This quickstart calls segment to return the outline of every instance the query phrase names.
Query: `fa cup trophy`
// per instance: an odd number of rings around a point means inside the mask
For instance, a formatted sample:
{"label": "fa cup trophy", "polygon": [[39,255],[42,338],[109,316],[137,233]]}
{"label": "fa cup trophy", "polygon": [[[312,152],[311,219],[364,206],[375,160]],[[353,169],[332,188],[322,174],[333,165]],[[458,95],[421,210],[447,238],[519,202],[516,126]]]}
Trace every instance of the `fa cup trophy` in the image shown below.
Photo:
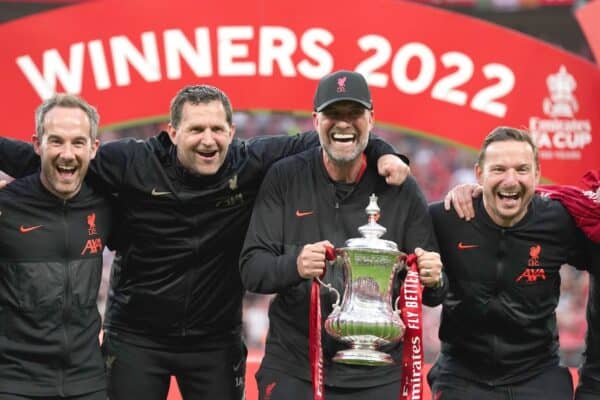
{"label": "fa cup trophy", "polygon": [[398,250],[396,243],[379,238],[386,232],[386,228],[378,224],[376,220],[380,210],[377,203],[377,197],[373,194],[367,207],[368,223],[358,228],[362,237],[347,240],[344,247],[335,250],[337,257],[333,268],[343,267],[344,287],[343,301],[340,307],[340,294],[330,285],[319,282],[336,293],[337,299],[330,314],[325,321],[325,329],[331,336],[350,345],[349,349],[338,351],[333,360],[339,363],[376,366],[392,364],[394,359],[388,354],[377,349],[382,345],[400,340],[405,330],[397,304],[397,299],[393,299],[393,284],[398,272],[405,268],[404,258],[405,254]]}

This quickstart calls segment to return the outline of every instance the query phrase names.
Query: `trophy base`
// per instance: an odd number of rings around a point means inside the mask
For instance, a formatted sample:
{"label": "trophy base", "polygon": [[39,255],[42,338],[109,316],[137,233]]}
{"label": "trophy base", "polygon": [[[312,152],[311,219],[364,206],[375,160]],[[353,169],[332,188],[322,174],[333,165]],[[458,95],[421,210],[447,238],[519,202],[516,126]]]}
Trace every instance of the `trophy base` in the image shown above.
{"label": "trophy base", "polygon": [[369,349],[348,349],[346,350],[338,351],[333,358],[333,361],[338,363],[354,365],[377,366],[382,366],[394,364],[393,358],[387,353]]}

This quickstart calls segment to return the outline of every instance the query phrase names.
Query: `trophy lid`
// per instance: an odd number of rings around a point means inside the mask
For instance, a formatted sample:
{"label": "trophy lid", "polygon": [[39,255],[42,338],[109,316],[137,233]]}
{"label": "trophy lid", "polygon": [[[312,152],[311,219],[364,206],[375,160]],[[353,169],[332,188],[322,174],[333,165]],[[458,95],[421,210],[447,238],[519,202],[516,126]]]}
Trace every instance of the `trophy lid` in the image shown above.
{"label": "trophy lid", "polygon": [[398,252],[398,248],[396,243],[392,241],[381,239],[380,238],[388,230],[376,222],[377,219],[380,212],[380,209],[377,203],[378,197],[373,193],[369,198],[370,202],[366,208],[366,213],[368,216],[368,223],[359,227],[358,230],[363,237],[348,239],[345,243],[346,248],[354,248],[380,250]]}

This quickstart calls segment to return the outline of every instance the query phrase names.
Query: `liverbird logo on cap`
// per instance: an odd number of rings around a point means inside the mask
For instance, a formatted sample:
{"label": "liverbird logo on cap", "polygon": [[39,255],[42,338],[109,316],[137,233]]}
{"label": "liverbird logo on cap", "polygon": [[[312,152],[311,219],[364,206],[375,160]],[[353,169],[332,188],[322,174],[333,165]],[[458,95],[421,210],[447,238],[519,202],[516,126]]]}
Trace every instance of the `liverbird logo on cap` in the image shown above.
{"label": "liverbird logo on cap", "polygon": [[551,117],[573,117],[574,113],[578,111],[578,103],[572,93],[577,86],[577,84],[573,76],[567,71],[565,66],[561,64],[558,73],[549,75],[546,81],[550,94],[550,98],[546,97],[544,100],[543,105],[544,112]]}
{"label": "liverbird logo on cap", "polygon": [[348,77],[344,76],[337,79],[337,86],[338,84],[337,91],[339,93],[345,93],[346,91],[346,86],[345,86],[347,78]]}

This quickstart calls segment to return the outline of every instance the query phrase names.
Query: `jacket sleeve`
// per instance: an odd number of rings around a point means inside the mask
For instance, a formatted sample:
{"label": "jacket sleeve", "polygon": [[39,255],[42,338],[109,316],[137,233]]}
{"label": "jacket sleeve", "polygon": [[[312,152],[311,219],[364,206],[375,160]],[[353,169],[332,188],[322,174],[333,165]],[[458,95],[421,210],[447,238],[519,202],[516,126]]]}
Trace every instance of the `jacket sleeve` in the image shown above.
{"label": "jacket sleeve", "polygon": [[[248,145],[250,156],[260,163],[262,167],[263,175],[267,171],[272,164],[281,159],[316,147],[321,146],[317,132],[313,130],[290,136],[283,135],[273,136],[262,136],[250,139]],[[394,154],[401,158],[404,163],[409,164],[409,160],[406,156],[398,154],[392,146],[382,139],[371,133],[369,139],[365,153],[369,162],[376,163],[379,157],[388,154]]]}
{"label": "jacket sleeve", "polygon": [[40,158],[34,151],[32,144],[26,142],[0,137],[0,170],[15,178],[20,178],[32,174],[40,169]]}
{"label": "jacket sleeve", "polygon": [[[128,138],[108,142],[100,146],[94,159],[90,164],[88,178],[91,184],[104,190],[115,192],[120,191],[123,183],[126,179],[127,174],[134,173],[133,165],[136,161],[136,154],[138,149],[146,145],[146,142],[140,140]],[[145,162],[151,162],[146,159]]]}
{"label": "jacket sleeve", "polygon": [[304,281],[297,272],[296,261],[298,255],[301,250],[299,246],[285,244],[283,235],[284,219],[283,213],[284,208],[281,184],[285,182],[285,178],[278,176],[278,171],[276,167],[269,171],[261,187],[256,200],[248,231],[240,258],[240,273],[243,284],[249,291],[264,294],[276,293]]}
{"label": "jacket sleeve", "polygon": [[384,155],[391,154],[395,155],[401,159],[406,165],[409,165],[409,159],[404,155],[397,153],[394,147],[381,138],[374,134],[370,132],[369,140],[367,146],[365,150],[365,154],[369,163],[374,163],[376,164],[379,158]]}
{"label": "jacket sleeve", "polygon": [[[406,179],[414,189],[410,201],[409,216],[406,236],[406,242],[403,247],[412,253],[417,246],[427,251],[439,252],[439,250],[427,204],[425,197],[413,178]],[[442,303],[448,290],[448,280],[442,269],[444,284],[440,288],[424,288],[423,295],[423,304],[430,306],[436,306]]]}

